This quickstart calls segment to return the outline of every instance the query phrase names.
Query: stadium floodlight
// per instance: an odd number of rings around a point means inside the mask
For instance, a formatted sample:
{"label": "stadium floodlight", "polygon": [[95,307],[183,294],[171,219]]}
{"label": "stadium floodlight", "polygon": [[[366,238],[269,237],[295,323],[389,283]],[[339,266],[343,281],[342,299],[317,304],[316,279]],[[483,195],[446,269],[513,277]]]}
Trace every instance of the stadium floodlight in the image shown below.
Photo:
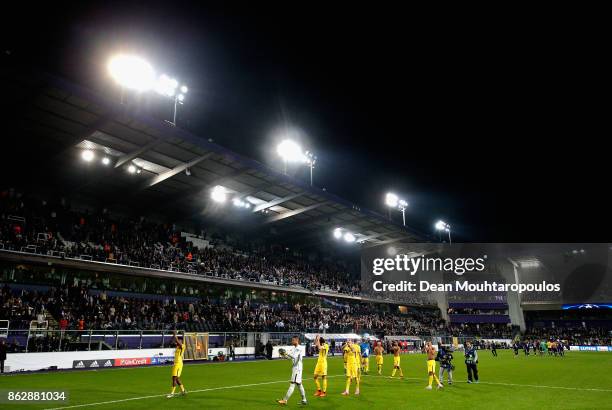
{"label": "stadium floodlight", "polygon": [[134,174],[137,172],[137,167],[135,165],[131,164],[130,164],[127,169],[129,173]]}
{"label": "stadium floodlight", "polygon": [[226,201],[227,197],[227,193],[224,187],[219,185],[217,185],[212,189],[211,194],[211,198],[216,202],[222,203]]}
{"label": "stadium floodlight", "polygon": [[83,150],[81,154],[81,158],[86,162],[91,162],[95,157],[95,153],[91,150]]}
{"label": "stadium floodlight", "polygon": [[[385,203],[389,208],[393,208],[398,210],[402,212],[403,225],[406,226],[405,215],[405,211],[408,206],[408,202],[403,199],[400,199],[397,194],[391,193],[387,193],[385,197]],[[391,215],[389,211],[389,218]]]}
{"label": "stadium floodlight", "polygon": [[111,161],[110,162],[110,158],[109,158],[105,156],[106,157],[103,157],[101,161],[103,165],[109,165]]}
{"label": "stadium floodlight", "polygon": [[180,89],[181,93],[186,94],[188,91],[188,87],[184,85],[182,85]]}
{"label": "stadium floodlight", "polygon": [[394,208],[397,207],[399,199],[397,195],[392,193],[387,193],[385,197],[385,204],[390,207]]}
{"label": "stadium floodlight", "polygon": [[310,151],[303,152],[299,144],[290,139],[284,139],[277,147],[277,153],[283,158],[284,164],[284,173],[287,174],[287,165],[289,162],[296,163],[304,163],[309,166],[310,172],[310,183],[313,187],[313,172],[317,157]]}
{"label": "stadium floodlight", "polygon": [[123,88],[134,90],[138,92],[143,92],[149,90],[155,86],[155,72],[151,65],[145,60],[137,56],[121,54],[111,58],[108,64],[108,70],[112,78]]}
{"label": "stadium floodlight", "polygon": [[334,237],[337,239],[343,238],[342,237],[342,229],[340,228],[335,228],[333,232]]}
{"label": "stadium floodlight", "polygon": [[277,153],[287,162],[300,162],[304,160],[304,154],[303,154],[300,146],[295,142],[288,139],[284,139],[277,147]]}
{"label": "stadium floodlight", "polygon": [[167,74],[163,74],[159,76],[159,77],[155,85],[155,91],[159,94],[163,96],[172,97],[176,94],[177,80],[170,78]]}
{"label": "stadium floodlight", "polygon": [[[345,229],[340,227],[336,227],[333,231],[333,235],[335,239],[339,240],[343,240],[348,243],[353,243],[357,241],[357,239],[356,235],[349,231]],[[358,243],[362,243],[361,241]]]}
{"label": "stadium floodlight", "polygon": [[451,226],[447,223],[441,220],[438,220],[435,225],[435,229],[441,233],[443,231],[448,233],[449,244],[450,243],[452,243],[451,236]]}
{"label": "stadium floodlight", "polygon": [[310,172],[310,185],[313,186],[313,172],[314,168],[317,158],[311,151],[306,151],[304,155],[304,162],[309,166]]}
{"label": "stadium floodlight", "polygon": [[346,242],[351,243],[355,242],[356,238],[355,235],[349,232],[346,232],[343,237]]}
{"label": "stadium floodlight", "polygon": [[245,201],[238,197],[235,197],[232,202],[233,202],[234,206],[241,208],[251,209],[251,205],[249,202]]}

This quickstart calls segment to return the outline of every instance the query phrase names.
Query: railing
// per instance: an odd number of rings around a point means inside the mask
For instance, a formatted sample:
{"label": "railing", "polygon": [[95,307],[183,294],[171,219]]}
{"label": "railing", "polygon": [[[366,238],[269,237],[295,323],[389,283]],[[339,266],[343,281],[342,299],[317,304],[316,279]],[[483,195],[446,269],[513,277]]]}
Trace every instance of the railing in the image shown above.
{"label": "railing", "polygon": [[[44,329],[12,330],[8,329],[2,332],[6,337],[9,352],[17,353],[110,350],[163,348],[172,347],[173,337],[173,330],[52,330]],[[297,334],[303,339],[303,335],[298,332],[207,332],[209,336],[209,348],[228,347],[232,342],[235,347],[255,347],[270,340],[276,345],[289,345],[292,337]]]}
{"label": "railing", "polygon": [[[173,347],[173,330],[44,330],[40,329],[22,330],[7,330],[2,332],[6,335],[9,353],[57,352],[78,351],[125,350],[153,349]],[[265,356],[264,345],[269,341],[274,345],[289,345],[295,335],[299,336],[301,343],[311,348],[315,345],[313,341],[306,338],[305,333],[327,335],[314,329],[312,331],[296,332],[208,332],[208,349],[227,348],[232,344],[236,348],[253,348],[254,356]],[[456,337],[445,335],[404,335],[392,336],[392,340],[405,340],[410,342],[410,347],[405,351],[416,351],[427,341],[431,341],[436,344],[440,342],[446,345],[461,344],[468,340],[474,341],[475,337],[463,336]],[[498,336],[484,339],[508,339],[510,338]],[[340,352],[341,342],[336,344],[336,353]],[[312,348],[306,354],[314,354]]]}

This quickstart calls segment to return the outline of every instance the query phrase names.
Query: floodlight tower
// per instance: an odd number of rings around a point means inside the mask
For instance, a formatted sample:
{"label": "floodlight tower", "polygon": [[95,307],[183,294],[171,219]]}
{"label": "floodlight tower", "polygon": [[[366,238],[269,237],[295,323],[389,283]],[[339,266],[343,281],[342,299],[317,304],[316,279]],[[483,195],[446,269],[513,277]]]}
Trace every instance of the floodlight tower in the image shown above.
{"label": "floodlight tower", "polygon": [[171,123],[172,125],[176,126],[178,106],[184,104],[185,97],[188,91],[188,87],[185,85],[181,85],[180,88],[177,80],[165,74],[162,74],[157,81],[155,85],[155,91],[161,95],[173,99],[173,119]]}
{"label": "floodlight tower", "polygon": [[[405,211],[408,206],[408,202],[404,199],[400,199],[396,194],[392,193],[387,193],[385,197],[385,204],[390,208],[396,209],[402,212],[403,223],[404,227],[406,225],[405,216]],[[390,212],[389,215],[390,217]]]}
{"label": "floodlight tower", "polygon": [[144,92],[149,90],[154,87],[155,81],[155,75],[154,70],[148,62],[140,57],[132,55],[120,54],[110,58],[107,66],[109,73],[121,88],[121,103],[124,104],[124,90],[129,89],[138,92]]}
{"label": "floodlight tower", "polygon": [[310,151],[303,152],[299,144],[290,139],[284,139],[277,147],[277,153],[283,160],[283,165],[284,173],[287,174],[287,167],[288,163],[304,163],[310,168],[310,185],[313,186],[313,172],[317,157]]}
{"label": "floodlight tower", "polygon": [[451,235],[451,226],[447,223],[441,220],[439,220],[435,225],[435,229],[440,232],[447,232],[448,234],[449,244],[452,244]]}

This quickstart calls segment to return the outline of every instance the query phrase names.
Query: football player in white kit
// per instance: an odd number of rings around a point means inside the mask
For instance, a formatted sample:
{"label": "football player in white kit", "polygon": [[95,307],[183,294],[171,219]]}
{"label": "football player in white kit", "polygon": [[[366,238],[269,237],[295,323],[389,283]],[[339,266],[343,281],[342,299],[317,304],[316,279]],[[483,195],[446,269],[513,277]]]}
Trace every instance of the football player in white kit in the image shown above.
{"label": "football player in white kit", "polygon": [[293,394],[296,384],[299,388],[302,400],[300,404],[307,404],[306,394],[302,382],[302,372],[303,370],[302,353],[298,347],[299,345],[299,336],[293,336],[291,343],[293,347],[286,351],[283,349],[279,350],[281,357],[292,360],[292,374],[289,388],[283,399],[276,401],[281,405],[286,405],[288,400]]}

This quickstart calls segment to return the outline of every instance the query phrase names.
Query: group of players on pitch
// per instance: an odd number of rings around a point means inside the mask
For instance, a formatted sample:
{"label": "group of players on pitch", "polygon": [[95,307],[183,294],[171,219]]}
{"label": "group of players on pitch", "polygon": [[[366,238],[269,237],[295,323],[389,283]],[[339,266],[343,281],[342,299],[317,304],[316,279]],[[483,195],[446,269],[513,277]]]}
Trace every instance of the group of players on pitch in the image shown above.
{"label": "group of players on pitch", "polygon": [[[369,370],[370,343],[364,339],[361,344],[349,339],[343,344],[342,349],[346,379],[345,389],[341,395],[349,396],[351,384],[355,383],[354,395],[360,395],[361,374],[368,374]],[[292,374],[289,388],[283,399],[276,401],[282,405],[286,405],[297,385],[300,391],[302,404],[307,404],[306,394],[302,382],[303,361],[302,352],[299,348],[299,339],[296,335],[292,340],[292,347],[287,351],[280,349],[279,354],[284,358],[292,360]],[[327,358],[329,351],[329,346],[321,336],[317,336],[315,340],[315,346],[318,350],[318,357],[314,372],[314,379],[317,389],[314,396],[324,398],[327,394],[328,381],[327,372]],[[434,378],[438,389],[444,387],[436,373],[436,359],[442,362],[440,355],[431,343],[427,342],[424,348],[427,358],[428,384],[425,389],[431,390]],[[393,356],[393,368],[391,378],[399,372],[399,377],[403,379],[403,372],[401,368],[401,349],[397,342],[394,342],[391,349]],[[384,349],[379,341],[373,349],[376,360],[377,371],[378,375],[382,375],[382,368],[384,360]],[[449,367],[447,367],[449,383],[452,383],[452,371],[450,366],[450,361],[447,356],[443,359],[448,360]],[[444,374],[441,368],[440,377]]]}
{"label": "group of players on pitch", "polygon": [[[341,394],[345,396],[349,396],[351,384],[355,382],[354,395],[360,395],[360,389],[361,375],[369,372],[370,343],[364,339],[360,345],[349,338],[342,347],[346,380],[345,390]],[[297,386],[300,392],[302,404],[307,404],[306,394],[302,383],[303,361],[302,351],[299,347],[300,342],[298,336],[294,336],[291,341],[291,346],[288,350],[278,349],[281,357],[292,361],[292,372],[290,385],[283,399],[278,400],[278,404],[285,405]],[[425,389],[431,390],[434,378],[438,389],[443,387],[440,380],[443,376],[444,369],[448,372],[448,381],[452,384],[452,354],[448,354],[441,350],[436,351],[431,342],[426,342],[424,350],[427,357],[428,384]],[[328,382],[327,377],[327,358],[329,351],[329,344],[325,342],[324,338],[317,336],[315,340],[315,345],[318,350],[318,357],[314,372],[314,379],[317,389],[315,397],[325,397],[327,393]],[[171,398],[175,396],[176,386],[180,388],[181,394],[185,395],[186,391],[180,378],[183,367],[183,359],[185,351],[185,344],[174,331],[173,337],[175,345],[174,363],[172,369],[172,390],[166,397]],[[401,349],[396,341],[391,348],[393,355],[393,368],[391,378],[399,372],[399,377],[403,379],[403,372],[401,368]],[[382,368],[384,360],[384,350],[380,341],[374,348],[378,375],[382,375]],[[436,360],[441,362],[440,379],[436,376]],[[476,382],[478,379],[477,370],[475,374]],[[471,382],[471,375],[468,368],[469,377]],[[471,347],[468,342],[467,347]]]}

